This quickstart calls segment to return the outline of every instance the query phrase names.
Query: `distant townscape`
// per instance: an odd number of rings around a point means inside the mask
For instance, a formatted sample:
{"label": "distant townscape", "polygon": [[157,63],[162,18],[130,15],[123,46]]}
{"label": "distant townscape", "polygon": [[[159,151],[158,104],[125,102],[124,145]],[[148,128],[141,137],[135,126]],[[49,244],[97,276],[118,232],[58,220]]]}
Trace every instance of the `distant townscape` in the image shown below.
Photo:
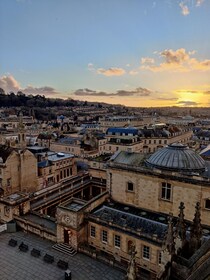
{"label": "distant townscape", "polygon": [[[39,236],[54,243],[53,249],[73,257],[77,254],[85,254],[114,268],[123,271],[125,279],[178,280],[208,280],[210,273],[210,117],[208,108],[191,108],[175,107],[153,108],[137,108],[93,102],[47,98],[43,96],[26,95],[21,92],[7,94],[0,88],[0,233],[2,237],[8,233],[13,233],[14,238],[10,240],[8,245],[15,247],[17,243],[15,237],[18,231]],[[19,249],[24,252],[28,250],[27,244],[21,243]],[[62,261],[57,265],[67,269],[69,264]],[[52,256],[48,255],[44,258],[47,263],[53,262]],[[32,255],[39,257],[40,252],[34,248]]]}

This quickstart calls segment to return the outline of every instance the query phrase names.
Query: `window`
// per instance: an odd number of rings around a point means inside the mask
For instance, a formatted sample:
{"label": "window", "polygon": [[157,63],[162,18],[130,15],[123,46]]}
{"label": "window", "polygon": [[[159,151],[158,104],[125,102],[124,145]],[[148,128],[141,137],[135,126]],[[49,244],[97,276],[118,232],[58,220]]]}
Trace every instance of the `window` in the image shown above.
{"label": "window", "polygon": [[150,247],[149,247],[145,245],[143,247],[143,258],[149,260],[150,258]]}
{"label": "window", "polygon": [[160,265],[162,261],[162,254],[159,250],[158,255],[158,264]]}
{"label": "window", "polygon": [[11,178],[7,179],[7,186],[10,187],[11,185]]}
{"label": "window", "polygon": [[108,241],[108,235],[107,231],[103,230],[102,231],[102,242],[107,243]]}
{"label": "window", "polygon": [[163,143],[161,142],[163,141],[159,140],[159,144]]}
{"label": "window", "polygon": [[90,229],[90,236],[95,238],[96,234],[96,228],[93,226],[91,226]]}
{"label": "window", "polygon": [[206,199],[205,202],[205,207],[206,209],[210,209],[210,199]]}
{"label": "window", "polygon": [[134,191],[134,187],[132,182],[128,182],[127,185],[127,190],[130,191]]}
{"label": "window", "polygon": [[120,248],[121,242],[121,237],[119,235],[115,235],[114,238],[114,245],[116,248]]}
{"label": "window", "polygon": [[171,200],[171,184],[164,182],[162,184],[161,197],[162,199],[167,200]]}

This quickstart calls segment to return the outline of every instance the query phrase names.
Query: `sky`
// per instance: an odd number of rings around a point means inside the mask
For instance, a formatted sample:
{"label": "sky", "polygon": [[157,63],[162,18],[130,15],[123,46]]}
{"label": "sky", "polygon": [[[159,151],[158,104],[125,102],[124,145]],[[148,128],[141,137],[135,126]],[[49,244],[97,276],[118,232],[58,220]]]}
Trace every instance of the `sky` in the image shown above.
{"label": "sky", "polygon": [[210,106],[210,0],[67,0],[0,0],[0,87],[8,93],[20,90],[27,94],[39,94],[54,98],[71,98],[79,100],[95,101],[137,107],[178,106]]}

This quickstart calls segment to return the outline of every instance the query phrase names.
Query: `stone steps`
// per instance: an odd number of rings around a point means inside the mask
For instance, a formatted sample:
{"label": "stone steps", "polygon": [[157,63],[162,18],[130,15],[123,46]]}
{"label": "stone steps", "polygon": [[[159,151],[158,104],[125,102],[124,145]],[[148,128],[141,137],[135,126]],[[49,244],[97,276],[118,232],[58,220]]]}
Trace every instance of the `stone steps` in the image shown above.
{"label": "stone steps", "polygon": [[59,243],[54,245],[53,244],[52,248],[58,251],[68,255],[73,256],[77,253],[76,250],[75,250],[68,244],[63,243]]}

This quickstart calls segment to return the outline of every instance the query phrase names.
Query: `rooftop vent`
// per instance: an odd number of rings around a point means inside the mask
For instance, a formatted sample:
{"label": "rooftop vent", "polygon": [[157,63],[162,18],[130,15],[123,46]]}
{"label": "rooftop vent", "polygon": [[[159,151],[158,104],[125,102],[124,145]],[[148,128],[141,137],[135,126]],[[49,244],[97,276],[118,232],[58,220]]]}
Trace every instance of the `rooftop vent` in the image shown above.
{"label": "rooftop vent", "polygon": [[60,157],[64,157],[65,156],[64,153],[59,153],[61,152],[57,153],[57,156]]}

